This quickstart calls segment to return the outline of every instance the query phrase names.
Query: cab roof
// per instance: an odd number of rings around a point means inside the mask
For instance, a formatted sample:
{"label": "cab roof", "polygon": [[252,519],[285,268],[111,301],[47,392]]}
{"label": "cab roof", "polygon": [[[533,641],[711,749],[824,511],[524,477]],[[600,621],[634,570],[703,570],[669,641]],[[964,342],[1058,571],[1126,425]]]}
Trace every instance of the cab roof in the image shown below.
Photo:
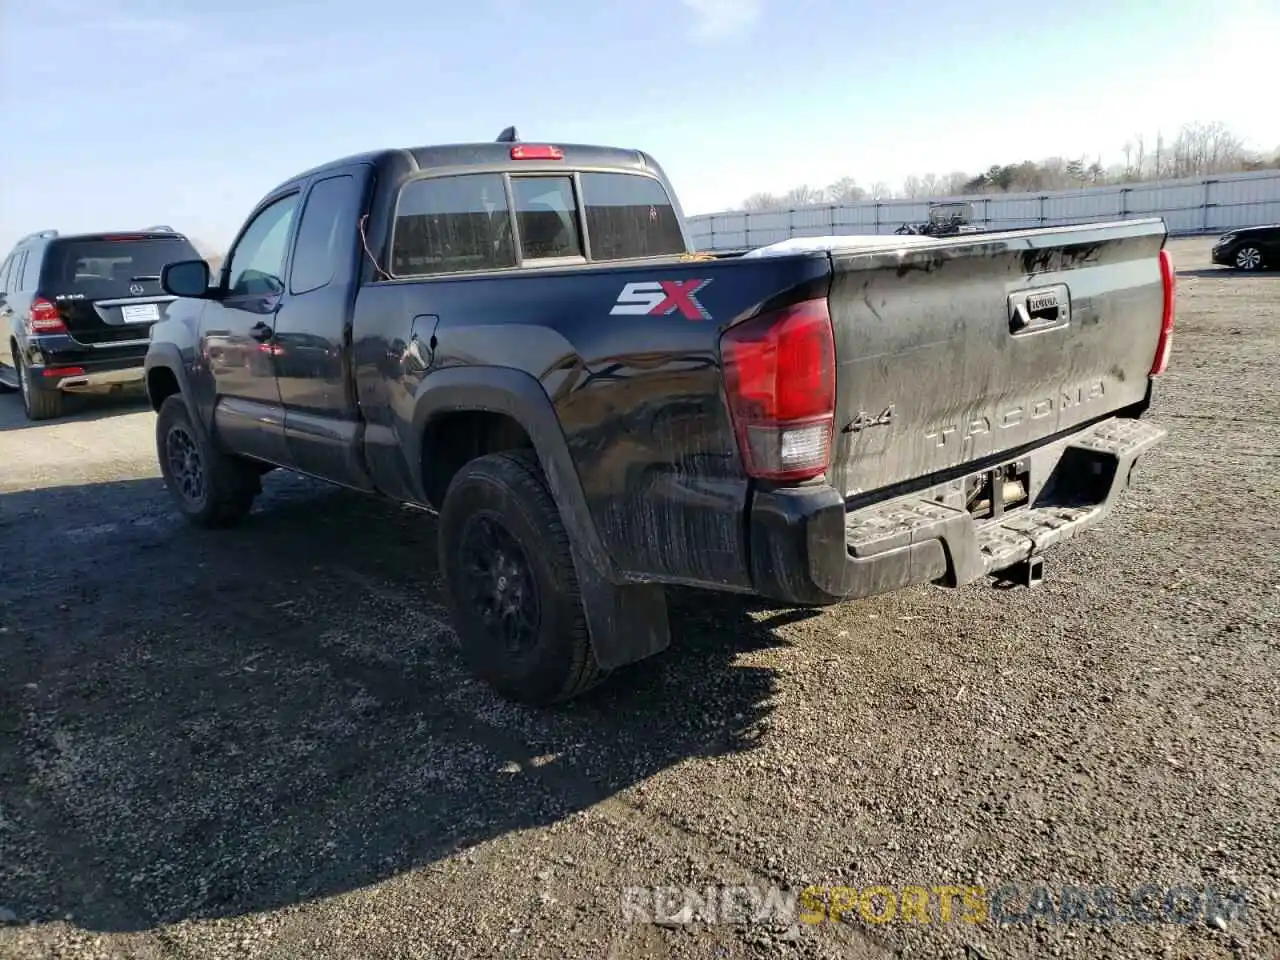
{"label": "cab roof", "polygon": [[526,161],[513,159],[512,150],[516,147],[528,147],[554,144],[563,154],[563,159],[551,162],[571,167],[601,167],[651,173],[659,173],[657,165],[648,155],[639,150],[580,144],[568,144],[551,141],[494,141],[382,149],[348,156],[330,161],[289,178],[288,184],[334,169],[364,163],[379,167],[398,159],[419,170],[445,167],[490,166],[509,164],[518,165]]}

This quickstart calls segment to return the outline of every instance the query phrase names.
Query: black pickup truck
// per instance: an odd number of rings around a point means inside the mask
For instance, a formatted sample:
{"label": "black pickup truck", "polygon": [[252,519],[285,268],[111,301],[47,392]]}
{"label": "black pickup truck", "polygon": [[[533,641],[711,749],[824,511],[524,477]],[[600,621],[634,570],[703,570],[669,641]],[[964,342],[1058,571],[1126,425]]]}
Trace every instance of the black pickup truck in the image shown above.
{"label": "black pickup truck", "polygon": [[764,596],[791,605],[824,605],[922,583],[957,586],[990,576],[1029,585],[1041,578],[1044,549],[1099,521],[1130,482],[1134,463],[1165,431],[1142,420],[1169,352],[1175,280],[1160,219],[947,238],[833,238],[801,251],[720,256],[693,253],[677,201],[658,163],[638,150],[524,143],[510,131],[496,142],[388,150],[342,159],[296,176],[270,192],[252,211],[216,278],[200,259],[167,264],[161,284],[177,299],[153,330],[145,370],[163,476],[183,514],[200,526],[230,525],[248,513],[264,473],[276,466],[437,511],[440,561],[455,627],[472,669],[506,696],[542,705],[578,695],[610,670],[661,651],[670,640],[664,585],[675,584]]}

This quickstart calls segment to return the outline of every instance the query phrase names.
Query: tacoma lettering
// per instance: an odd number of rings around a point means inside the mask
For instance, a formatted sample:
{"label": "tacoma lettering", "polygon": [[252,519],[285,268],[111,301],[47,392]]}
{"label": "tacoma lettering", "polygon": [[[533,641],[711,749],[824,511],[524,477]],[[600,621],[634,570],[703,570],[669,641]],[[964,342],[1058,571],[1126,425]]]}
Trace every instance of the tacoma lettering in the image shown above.
{"label": "tacoma lettering", "polygon": [[[1001,431],[1018,427],[1029,421],[1043,420],[1057,411],[1083,406],[1101,399],[1105,396],[1105,385],[1103,381],[1095,381],[1088,384],[1066,389],[1056,396],[1045,397],[1026,404],[1007,408],[996,417],[996,423]],[[958,439],[964,441],[993,432],[991,419],[981,416],[962,424],[952,424],[930,430],[924,437],[936,447],[947,447]]]}

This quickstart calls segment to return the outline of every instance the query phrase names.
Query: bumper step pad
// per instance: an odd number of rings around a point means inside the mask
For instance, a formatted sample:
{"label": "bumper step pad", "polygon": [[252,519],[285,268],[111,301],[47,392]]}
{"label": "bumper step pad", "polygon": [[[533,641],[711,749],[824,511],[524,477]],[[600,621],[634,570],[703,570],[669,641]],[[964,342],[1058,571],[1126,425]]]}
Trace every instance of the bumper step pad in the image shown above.
{"label": "bumper step pad", "polygon": [[[1127,486],[1133,461],[1166,434],[1164,429],[1142,421],[1117,419],[1106,421],[1067,440],[1055,470],[1062,473],[1061,479],[1049,478],[1033,506],[1016,509],[994,520],[975,519],[965,510],[922,497],[896,501],[879,508],[850,514],[845,523],[846,546],[851,560],[864,562],[931,540],[940,540],[948,558],[949,579],[957,586],[1021,563],[1103,519],[1116,498]],[[1058,490],[1070,495],[1070,503],[1055,495]]]}

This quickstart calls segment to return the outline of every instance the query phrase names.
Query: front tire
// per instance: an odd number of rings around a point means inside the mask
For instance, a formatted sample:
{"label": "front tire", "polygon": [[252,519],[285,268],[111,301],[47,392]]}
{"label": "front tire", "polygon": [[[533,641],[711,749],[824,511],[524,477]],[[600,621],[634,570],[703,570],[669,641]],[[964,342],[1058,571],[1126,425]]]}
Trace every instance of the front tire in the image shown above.
{"label": "front tire", "polygon": [[1235,252],[1234,261],[1236,268],[1243,271],[1251,272],[1261,270],[1265,261],[1261,250],[1255,246],[1246,245],[1241,247]]}
{"label": "front tire", "polygon": [[203,433],[193,425],[184,400],[179,394],[163,400],[157,421],[156,432],[157,453],[163,478],[180,511],[193,525],[203,528],[222,528],[234,525],[249,513],[260,486],[259,476],[252,463],[217,450]]}
{"label": "front tire", "polygon": [[567,533],[535,457],[527,450],[486,455],[467,463],[451,482],[439,516],[439,556],[452,618],[469,668],[505,698],[543,707],[568,700],[595,686],[603,676],[592,649]]}

